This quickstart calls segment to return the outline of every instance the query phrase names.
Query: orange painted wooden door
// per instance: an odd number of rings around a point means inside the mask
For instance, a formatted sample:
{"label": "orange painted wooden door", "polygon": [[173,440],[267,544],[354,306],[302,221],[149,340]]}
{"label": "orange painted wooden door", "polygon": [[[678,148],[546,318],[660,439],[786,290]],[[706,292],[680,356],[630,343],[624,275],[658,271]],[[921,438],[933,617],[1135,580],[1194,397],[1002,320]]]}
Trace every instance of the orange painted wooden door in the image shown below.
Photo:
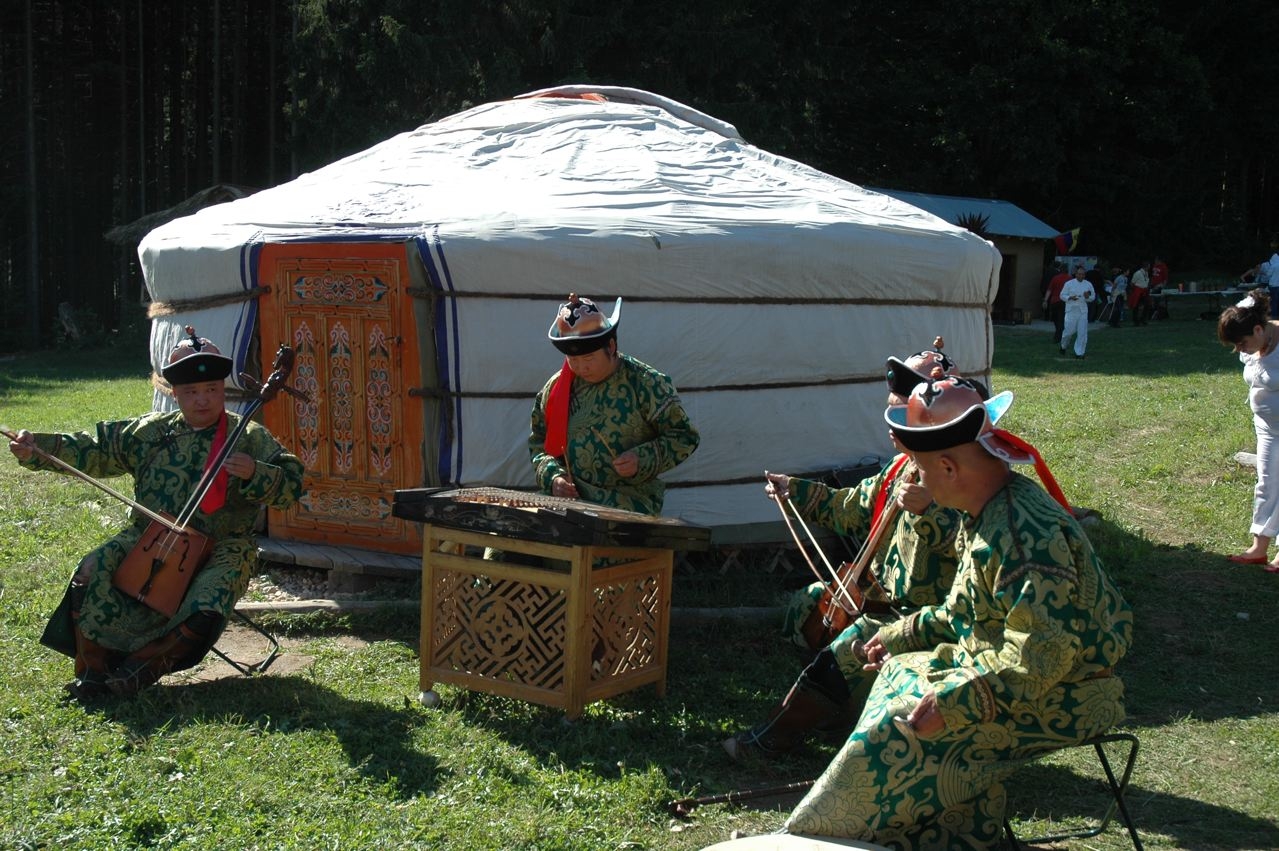
{"label": "orange painted wooden door", "polygon": [[420,486],[423,480],[421,401],[407,394],[419,381],[419,354],[404,243],[293,243],[265,245],[260,253],[259,282],[272,290],[260,300],[259,330],[263,360],[268,363],[281,342],[293,346],[296,358],[292,383],[313,397],[309,406],[283,394],[263,409],[266,424],[306,465],[306,495],[293,509],[269,513],[270,534],[273,538],[350,545],[396,553],[420,553],[421,527],[391,515],[394,489]]}

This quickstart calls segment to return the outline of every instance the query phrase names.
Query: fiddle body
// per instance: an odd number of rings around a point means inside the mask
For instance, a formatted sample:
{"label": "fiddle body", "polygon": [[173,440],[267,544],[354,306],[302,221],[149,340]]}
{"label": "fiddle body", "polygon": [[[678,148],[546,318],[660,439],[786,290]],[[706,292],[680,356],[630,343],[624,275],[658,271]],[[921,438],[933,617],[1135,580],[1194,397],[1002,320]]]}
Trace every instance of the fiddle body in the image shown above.
{"label": "fiddle body", "polygon": [[[824,648],[865,611],[866,602],[864,585],[860,577],[854,577],[855,563],[845,561],[838,570],[839,584],[827,583],[816,605],[801,627],[801,633],[808,647],[814,651]],[[840,587],[847,592],[846,596],[836,593]]]}
{"label": "fiddle body", "polygon": [[132,598],[169,617],[176,613],[194,577],[208,560],[213,548],[213,539],[191,528],[178,529],[172,517],[162,514],[167,523],[152,519],[141,537],[114,572],[112,582],[115,587]]}
{"label": "fiddle body", "polygon": [[809,648],[816,651],[825,647],[864,613],[882,614],[892,611],[891,601],[868,598],[865,592],[880,585],[869,565],[883,544],[885,535],[894,526],[902,508],[897,500],[889,498],[889,486],[901,476],[902,481],[910,482],[917,473],[903,455],[892,469],[880,492],[870,533],[853,562],[844,562],[834,574],[834,581],[823,581],[824,587],[816,606],[801,627],[801,634]]}

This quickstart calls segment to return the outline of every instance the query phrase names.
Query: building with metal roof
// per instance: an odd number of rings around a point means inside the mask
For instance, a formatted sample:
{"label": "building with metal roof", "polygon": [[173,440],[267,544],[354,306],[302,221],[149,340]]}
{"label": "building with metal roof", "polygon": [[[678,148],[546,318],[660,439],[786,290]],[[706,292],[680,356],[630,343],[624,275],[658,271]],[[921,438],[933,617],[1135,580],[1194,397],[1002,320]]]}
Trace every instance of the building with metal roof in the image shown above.
{"label": "building with metal roof", "polygon": [[[939,195],[874,187],[873,191],[901,200],[950,223],[969,227],[993,243],[1003,258],[998,293],[992,305],[992,320],[999,322],[1028,322],[1041,311],[1043,277],[1051,242],[1060,232],[1011,202],[995,199]],[[980,222],[980,227],[972,227],[971,222]]]}

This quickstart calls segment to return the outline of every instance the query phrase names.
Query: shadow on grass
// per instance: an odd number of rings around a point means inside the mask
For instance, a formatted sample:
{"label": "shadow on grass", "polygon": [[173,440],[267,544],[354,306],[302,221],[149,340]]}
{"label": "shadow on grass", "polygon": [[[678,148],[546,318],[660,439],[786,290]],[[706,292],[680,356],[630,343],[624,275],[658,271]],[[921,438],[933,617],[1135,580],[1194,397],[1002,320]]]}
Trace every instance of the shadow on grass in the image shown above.
{"label": "shadow on grass", "polygon": [[773,786],[816,777],[834,755],[836,747],[820,743],[783,760],[747,765],[734,764],[720,745],[721,741],[754,721],[782,694],[804,665],[798,650],[779,641],[773,624],[716,620],[701,624],[690,623],[672,627],[666,696],[659,698],[653,685],[588,705],[579,720],[568,722],[562,711],[514,699],[447,686],[436,686],[443,699],[442,710],[460,712],[468,726],[482,727],[548,765],[564,765],[613,781],[623,774],[659,768],[678,797],[761,786]]}
{"label": "shadow on grass", "polygon": [[1117,669],[1126,684],[1129,722],[1153,727],[1191,717],[1209,722],[1227,718],[1244,719],[1273,713],[1279,705],[1279,671],[1274,663],[1258,656],[1257,647],[1269,647],[1279,626],[1279,579],[1258,567],[1229,564],[1226,554],[1206,551],[1191,545],[1175,547],[1155,545],[1103,523],[1104,529],[1089,532],[1110,572],[1134,610],[1135,644]]}
{"label": "shadow on grass", "polygon": [[[579,722],[566,724],[560,711],[493,696],[445,688],[446,704],[543,761],[560,761],[611,778],[642,765],[660,765],[673,789],[690,796],[775,786],[817,777],[837,750],[839,742],[816,742],[783,761],[734,764],[719,744],[725,738],[756,723],[785,692],[805,664],[806,656],[780,639],[778,623],[727,619],[672,626],[669,654],[668,694],[659,700],[650,686],[589,706]],[[1163,734],[1159,728],[1193,717],[1206,721],[1249,718],[1271,712],[1279,703],[1279,678],[1260,671],[1256,648],[1268,646],[1279,625],[1279,580],[1258,568],[1231,568],[1223,555],[1188,547],[1161,547],[1104,519],[1087,529],[1108,570],[1134,609],[1135,637],[1133,648],[1117,669],[1127,688],[1128,722],[1149,745]],[[738,582],[732,574],[719,577],[728,586]]]}
{"label": "shadow on grass", "polygon": [[[1240,809],[1213,805],[1191,798],[1154,790],[1141,784],[1142,761],[1139,755],[1125,799],[1139,834],[1147,842],[1149,834],[1156,833],[1173,838],[1173,847],[1195,849],[1279,848],[1279,827],[1269,820],[1252,816]],[[1034,763],[1021,769],[1005,784],[1009,792],[1008,816],[1020,838],[1097,825],[1112,800],[1099,763],[1089,756],[1087,771],[1077,772],[1063,766]],[[1106,829],[1106,834],[1126,838],[1126,829],[1117,813]],[[1222,834],[1222,825],[1230,825],[1229,837]]]}
{"label": "shadow on grass", "polygon": [[375,701],[350,699],[325,686],[299,676],[269,677],[169,684],[147,690],[131,701],[108,701],[92,708],[127,728],[135,737],[147,737],[164,730],[192,723],[224,724],[228,717],[243,717],[242,725],[276,733],[309,730],[328,732],[340,743],[353,770],[381,784],[394,777],[394,788],[402,798],[431,794],[445,777],[436,759],[414,745],[414,732],[422,724],[421,711],[413,704],[395,710]]}

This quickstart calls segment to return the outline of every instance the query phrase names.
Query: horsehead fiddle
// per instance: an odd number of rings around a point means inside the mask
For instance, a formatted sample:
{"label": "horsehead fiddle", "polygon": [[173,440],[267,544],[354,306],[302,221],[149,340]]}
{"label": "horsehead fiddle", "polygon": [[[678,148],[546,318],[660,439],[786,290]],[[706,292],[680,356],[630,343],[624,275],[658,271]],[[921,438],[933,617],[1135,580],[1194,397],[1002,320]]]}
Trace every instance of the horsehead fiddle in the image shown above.
{"label": "horsehead fiddle", "polygon": [[[251,420],[264,403],[273,400],[282,389],[306,401],[306,395],[287,384],[294,362],[294,351],[283,343],[276,352],[269,377],[262,383],[243,373],[239,375],[242,385],[255,393],[253,400],[202,476],[174,523],[152,522],[134,547],[125,557],[113,575],[113,584],[126,594],[169,617],[176,613],[194,577],[207,561],[212,551],[213,542],[207,535],[187,527]],[[195,338],[194,328],[186,326],[186,332]]]}
{"label": "horsehead fiddle", "polygon": [[[882,545],[885,534],[892,528],[902,509],[900,502],[888,494],[898,481],[909,483],[918,479],[918,472],[912,459],[903,454],[890,468],[882,484],[874,506],[870,531],[853,562],[844,562],[838,570],[831,569],[827,561],[833,583],[818,576],[824,587],[817,604],[801,627],[801,633],[810,648],[816,650],[826,646],[869,607],[885,612],[892,609],[891,599],[868,566]],[[943,354],[944,338],[936,335],[930,354],[934,355],[928,368],[929,378],[941,378],[945,373],[951,360]],[[862,591],[876,587],[888,602],[868,601]],[[890,393],[898,393],[889,372]],[[815,548],[817,544],[810,533],[809,537]]]}
{"label": "horsehead fiddle", "polygon": [[[869,564],[882,545],[887,531],[893,527],[902,509],[897,499],[887,499],[878,508],[870,531],[853,561],[843,563],[832,573],[835,583],[826,583],[816,606],[801,627],[801,633],[810,648],[816,650],[826,646],[872,605],[863,592],[873,587],[878,588],[884,597],[888,598]],[[901,470],[902,478],[907,480],[915,474],[913,468]],[[887,490],[895,477],[890,474],[883,493],[887,498]],[[890,472],[895,475],[899,470],[895,468]]]}
{"label": "horsehead fiddle", "polygon": [[[869,566],[876,552],[880,549],[887,531],[892,528],[901,510],[897,499],[888,499],[888,492],[900,471],[902,480],[909,480],[914,474],[914,468],[902,469],[911,463],[904,457],[893,467],[877,502],[870,532],[853,561],[845,561],[837,568],[833,567],[790,498],[775,493],[771,496],[777,503],[792,537],[810,569],[822,585],[822,591],[816,605],[801,626],[800,631],[810,649],[817,650],[827,645],[874,604],[866,598],[865,591],[877,587],[884,597],[889,597]],[[787,507],[799,523],[826,568],[825,574],[818,570],[792,525]],[[888,604],[874,603],[878,609],[887,610]]]}

